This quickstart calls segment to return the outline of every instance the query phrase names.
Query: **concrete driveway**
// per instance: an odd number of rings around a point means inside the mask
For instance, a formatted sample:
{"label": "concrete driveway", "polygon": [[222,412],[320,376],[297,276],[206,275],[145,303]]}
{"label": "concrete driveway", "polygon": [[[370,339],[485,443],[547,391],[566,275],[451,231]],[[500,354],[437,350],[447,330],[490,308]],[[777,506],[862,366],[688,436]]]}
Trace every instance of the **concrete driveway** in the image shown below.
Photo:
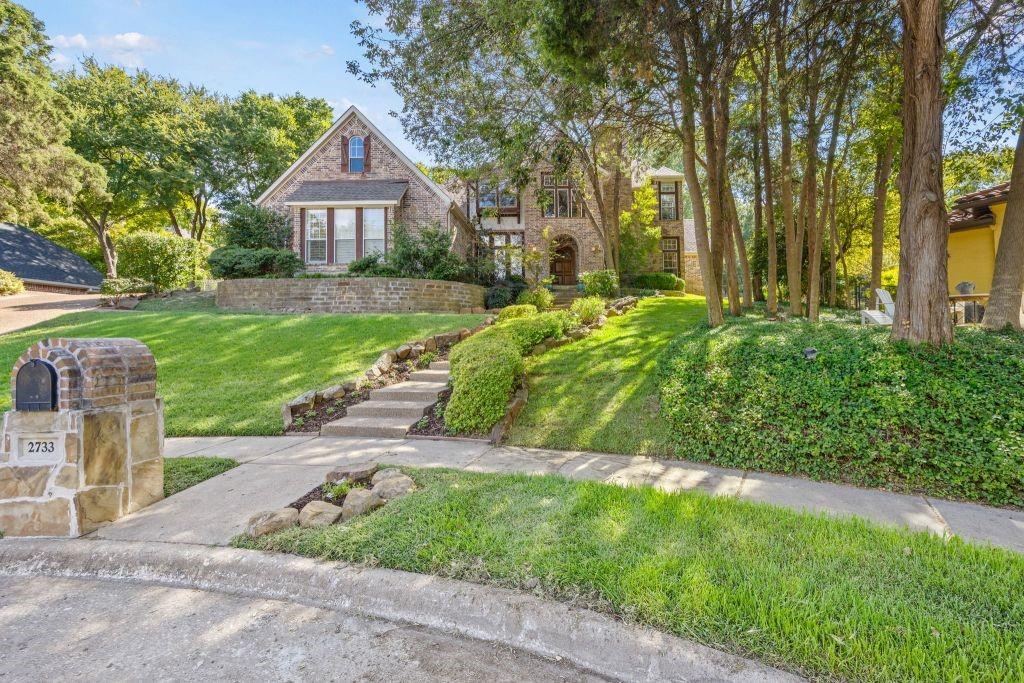
{"label": "concrete driveway", "polygon": [[0,334],[4,334],[25,328],[57,317],[73,311],[93,308],[99,305],[100,294],[62,294],[46,292],[27,291],[21,294],[0,297]]}

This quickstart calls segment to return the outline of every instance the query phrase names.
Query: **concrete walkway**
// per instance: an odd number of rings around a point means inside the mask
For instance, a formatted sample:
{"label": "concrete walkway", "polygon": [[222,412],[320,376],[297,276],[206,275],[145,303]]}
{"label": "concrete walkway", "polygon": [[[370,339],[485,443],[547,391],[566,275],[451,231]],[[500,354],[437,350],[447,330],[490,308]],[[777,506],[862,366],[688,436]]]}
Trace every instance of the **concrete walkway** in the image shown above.
{"label": "concrete walkway", "polygon": [[261,510],[286,505],[322,481],[325,473],[338,464],[374,460],[384,464],[453,468],[482,472],[544,474],[559,474],[576,479],[599,480],[622,485],[649,485],[668,491],[699,489],[715,495],[723,495],[795,509],[863,517],[874,521],[992,544],[1024,553],[1024,512],[853,487],[756,472],[719,468],[688,462],[586,452],[557,451],[490,445],[482,441],[294,436],[273,437],[197,437],[166,439],[166,456],[220,456],[234,458],[245,464],[220,476],[185,491],[97,532],[100,537],[121,540],[156,540],[223,545],[240,532],[249,515]]}

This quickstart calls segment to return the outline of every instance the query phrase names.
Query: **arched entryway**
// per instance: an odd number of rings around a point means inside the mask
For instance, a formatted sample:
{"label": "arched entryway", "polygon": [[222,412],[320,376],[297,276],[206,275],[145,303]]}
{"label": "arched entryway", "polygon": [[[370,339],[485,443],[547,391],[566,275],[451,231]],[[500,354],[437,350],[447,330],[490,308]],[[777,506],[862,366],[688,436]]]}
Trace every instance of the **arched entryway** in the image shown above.
{"label": "arched entryway", "polygon": [[577,256],[578,252],[575,241],[572,237],[562,236],[555,239],[551,246],[550,273],[555,278],[554,285],[575,285],[577,281]]}

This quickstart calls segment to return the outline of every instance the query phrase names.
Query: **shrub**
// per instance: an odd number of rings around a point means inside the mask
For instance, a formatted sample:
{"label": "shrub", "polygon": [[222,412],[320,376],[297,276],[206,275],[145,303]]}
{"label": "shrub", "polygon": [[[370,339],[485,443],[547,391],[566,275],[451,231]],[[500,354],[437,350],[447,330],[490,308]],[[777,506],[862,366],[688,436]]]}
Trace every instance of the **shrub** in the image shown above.
{"label": "shrub", "polygon": [[[814,478],[973,500],[999,505],[1024,505],[1024,334],[994,333],[976,329],[958,330],[956,342],[945,348],[890,343],[887,331],[837,323],[819,324],[743,321],[709,332],[705,327],[691,330],[672,342],[660,360],[661,405],[681,457],[735,467],[808,475]],[[816,360],[805,361],[801,351],[811,346],[819,351]]]}
{"label": "shrub", "polygon": [[135,232],[122,237],[117,241],[118,266],[120,277],[141,279],[152,285],[155,292],[185,287],[205,277],[203,265],[204,246],[198,241],[166,233],[154,232]]}
{"label": "shrub", "polygon": [[501,310],[498,316],[498,321],[503,322],[508,320],[536,315],[538,311],[537,307],[531,304],[519,304],[506,307]]}
{"label": "shrub", "polygon": [[685,281],[671,273],[663,272],[646,272],[633,275],[631,279],[632,286],[639,289],[647,289],[667,291],[685,291]]}
{"label": "shrub", "polygon": [[224,224],[225,239],[228,245],[252,249],[260,249],[264,248],[279,249],[287,248],[292,239],[292,228],[289,216],[267,209],[249,204],[239,204],[231,209]]}
{"label": "shrub", "polygon": [[605,304],[603,299],[599,297],[586,297],[575,299],[570,306],[570,313],[578,318],[584,324],[592,324],[595,320],[605,312]]}
{"label": "shrub", "polygon": [[487,308],[503,308],[515,302],[522,291],[526,289],[525,283],[518,281],[504,281],[496,284],[487,289],[486,296],[486,304]]}
{"label": "shrub", "polygon": [[0,295],[11,295],[23,292],[25,288],[23,281],[11,272],[0,269]]}
{"label": "shrub", "polygon": [[661,227],[655,224],[658,213],[658,198],[655,192],[655,187],[650,183],[646,183],[639,189],[634,191],[631,209],[620,214],[620,246],[619,267],[625,273],[641,272],[647,269],[658,252],[662,235]]}
{"label": "shrub", "polygon": [[521,354],[504,333],[496,328],[490,328],[454,346],[450,357],[453,391],[444,413],[446,427],[457,433],[483,432],[491,428],[504,414],[508,400],[524,371],[524,362]]}
{"label": "shrub", "polygon": [[214,250],[207,259],[214,277],[229,279],[259,277],[292,277],[303,265],[299,255],[288,249],[274,249],[270,248],[252,249],[240,247],[228,246]]}
{"label": "shrub", "polygon": [[617,295],[619,288],[619,282],[617,273],[613,270],[598,270],[596,271],[580,273],[579,279],[584,287],[584,292],[589,296],[599,296],[605,298],[611,298]]}
{"label": "shrub", "polygon": [[538,314],[530,317],[518,318],[497,324],[492,329],[499,330],[506,335],[522,354],[528,354],[534,346],[547,339],[561,337],[571,326],[571,317],[567,311],[553,311]]}
{"label": "shrub", "polygon": [[554,296],[550,291],[543,287],[536,287],[536,288],[521,291],[517,297],[516,302],[521,305],[534,305],[538,311],[545,311],[551,308],[554,302]]}
{"label": "shrub", "polygon": [[350,262],[347,270],[348,274],[366,277],[403,277],[405,276],[397,269],[383,262],[383,258],[381,254],[377,253],[373,253]]}
{"label": "shrub", "polygon": [[152,286],[144,280],[137,278],[108,278],[103,280],[100,289],[101,299],[103,303],[108,305],[117,306],[121,299],[127,295],[147,293],[152,291]]}
{"label": "shrub", "polygon": [[481,260],[465,260],[451,250],[451,235],[438,224],[425,227],[414,235],[401,223],[397,223],[391,228],[392,246],[386,254],[372,254],[349,263],[348,274],[367,277],[400,277],[457,281],[472,283],[485,283],[491,280],[488,268],[493,269],[493,263],[489,267]]}

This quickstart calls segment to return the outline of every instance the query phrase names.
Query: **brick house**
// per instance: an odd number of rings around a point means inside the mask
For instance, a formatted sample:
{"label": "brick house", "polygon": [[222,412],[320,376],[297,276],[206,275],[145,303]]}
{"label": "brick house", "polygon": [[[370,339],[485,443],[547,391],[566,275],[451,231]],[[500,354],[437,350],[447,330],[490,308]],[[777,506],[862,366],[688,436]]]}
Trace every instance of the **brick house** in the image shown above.
{"label": "brick house", "polygon": [[[413,232],[435,223],[451,232],[453,248],[464,255],[477,246],[493,250],[499,277],[522,273],[522,263],[502,246],[540,247],[543,228],[548,228],[554,243],[549,262],[542,265],[543,275],[554,274],[557,285],[575,286],[579,273],[604,268],[604,245],[583,211],[581,202],[586,200],[570,184],[555,177],[549,165],[538,165],[525,188],[508,188],[497,182],[471,182],[444,189],[425,175],[353,105],[256,200],[258,205],[290,214],[293,228],[292,248],[302,256],[308,272],[345,272],[350,261],[376,251],[387,251],[391,245],[391,227],[399,220]],[[680,218],[681,174],[665,167],[648,174],[659,195],[658,223],[663,232],[662,251],[651,269],[670,271],[686,279],[689,291],[702,292],[694,245],[692,221]],[[629,208],[633,189],[628,179],[622,190],[621,209]]]}

